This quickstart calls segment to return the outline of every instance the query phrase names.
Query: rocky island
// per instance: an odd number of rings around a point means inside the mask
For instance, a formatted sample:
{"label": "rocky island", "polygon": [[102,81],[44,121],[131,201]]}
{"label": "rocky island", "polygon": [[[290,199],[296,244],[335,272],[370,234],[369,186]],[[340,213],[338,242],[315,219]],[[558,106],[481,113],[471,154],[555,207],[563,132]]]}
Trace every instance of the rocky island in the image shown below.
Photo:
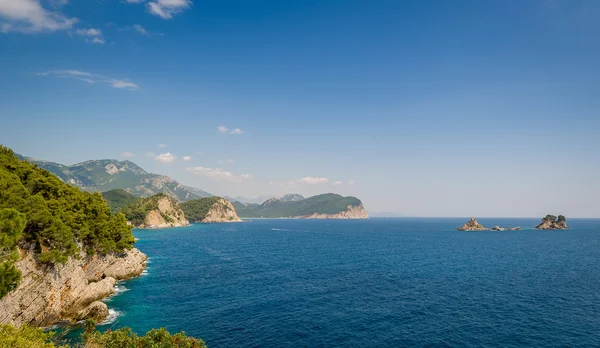
{"label": "rocky island", "polygon": [[535,227],[536,229],[549,230],[560,230],[569,229],[566,223],[566,219],[562,214],[557,217],[553,215],[548,214],[547,216],[543,218],[541,223]]}
{"label": "rocky island", "polygon": [[102,321],[109,314],[106,304],[98,301],[114,292],[115,281],[133,277],[142,273],[147,257],[133,246],[135,242],[131,228],[122,214],[113,214],[101,195],[89,193],[67,184],[47,171],[25,161],[20,161],[9,148],[0,146],[0,324],[8,323],[15,325],[30,324],[38,326],[50,325],[62,321],[73,321],[91,318]]}
{"label": "rocky island", "polygon": [[485,227],[478,222],[475,218],[476,217],[472,217],[470,220],[461,227],[457,228],[457,230],[462,231],[503,231],[507,230],[509,231],[520,230],[520,226],[508,228],[503,228],[499,226],[495,226],[490,229]]}

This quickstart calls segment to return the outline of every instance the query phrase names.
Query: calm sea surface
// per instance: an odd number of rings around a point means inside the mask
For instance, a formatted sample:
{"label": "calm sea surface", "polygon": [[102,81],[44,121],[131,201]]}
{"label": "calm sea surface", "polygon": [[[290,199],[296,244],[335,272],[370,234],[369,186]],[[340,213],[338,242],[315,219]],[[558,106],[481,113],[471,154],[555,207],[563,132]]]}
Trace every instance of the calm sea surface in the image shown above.
{"label": "calm sea surface", "polygon": [[[600,347],[600,220],[569,219],[570,231],[463,232],[453,231],[468,219],[372,219],[365,221],[290,220],[263,220],[234,224],[200,224],[182,228],[158,230],[136,230],[137,246],[151,258],[146,273],[141,277],[119,284],[119,294],[106,300],[114,315],[101,329],[130,326],[142,334],[151,328],[163,327],[203,338],[210,347],[288,347],[319,346],[388,347],[422,346],[477,347],[486,346],[509,347]],[[538,219],[479,219],[486,225],[533,227]]]}

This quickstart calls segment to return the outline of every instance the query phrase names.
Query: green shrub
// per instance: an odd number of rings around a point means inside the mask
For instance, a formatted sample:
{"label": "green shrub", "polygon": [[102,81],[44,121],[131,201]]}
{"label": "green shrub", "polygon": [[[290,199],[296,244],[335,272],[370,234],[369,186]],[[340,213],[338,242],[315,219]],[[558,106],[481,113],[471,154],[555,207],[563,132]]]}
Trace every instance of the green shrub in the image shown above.
{"label": "green shrub", "polygon": [[0,347],[7,348],[58,348],[51,340],[53,333],[51,332],[45,332],[41,329],[24,325],[23,325],[18,328],[8,324],[0,324]]}

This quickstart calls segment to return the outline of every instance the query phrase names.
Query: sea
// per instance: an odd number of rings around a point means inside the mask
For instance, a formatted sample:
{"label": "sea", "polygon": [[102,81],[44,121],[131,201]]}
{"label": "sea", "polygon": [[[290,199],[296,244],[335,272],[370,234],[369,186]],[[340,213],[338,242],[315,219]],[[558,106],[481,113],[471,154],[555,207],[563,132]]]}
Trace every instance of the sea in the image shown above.
{"label": "sea", "polygon": [[195,224],[188,227],[154,230],[134,230],[138,248],[149,256],[147,268],[141,277],[117,283],[117,293],[106,300],[111,312],[110,318],[99,326],[100,331],[128,326],[141,335],[152,328],[164,327],[173,332],[185,331],[189,335],[203,339],[209,347],[562,347],[600,347],[600,219],[568,219],[571,230],[545,231],[532,229],[541,219],[478,219],[484,226],[523,227],[520,231],[488,232],[456,232],[469,218],[375,218],[367,220],[318,220],[256,219],[241,223]]}

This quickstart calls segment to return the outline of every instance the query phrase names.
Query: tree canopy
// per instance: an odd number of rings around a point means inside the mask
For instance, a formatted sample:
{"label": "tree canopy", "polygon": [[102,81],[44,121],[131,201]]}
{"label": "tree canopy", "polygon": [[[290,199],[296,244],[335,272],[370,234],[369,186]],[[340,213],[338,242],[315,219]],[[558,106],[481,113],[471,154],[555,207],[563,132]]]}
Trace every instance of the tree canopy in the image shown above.
{"label": "tree canopy", "polygon": [[8,281],[2,276],[0,283],[0,297],[14,288],[14,265],[17,245],[32,247],[39,262],[52,263],[65,263],[70,256],[79,256],[80,245],[88,254],[118,252],[132,248],[135,241],[124,215],[111,213],[110,209],[99,193],[87,193],[65,183],[51,173],[28,162],[19,160],[9,148],[0,145],[0,250],[0,275],[10,275],[13,280]]}

